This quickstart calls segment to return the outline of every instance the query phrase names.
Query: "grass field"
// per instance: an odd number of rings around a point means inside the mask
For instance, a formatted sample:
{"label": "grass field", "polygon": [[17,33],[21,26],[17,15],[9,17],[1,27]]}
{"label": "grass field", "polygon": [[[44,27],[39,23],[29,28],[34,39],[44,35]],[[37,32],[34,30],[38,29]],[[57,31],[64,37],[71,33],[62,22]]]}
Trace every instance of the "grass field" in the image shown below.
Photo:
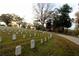
{"label": "grass field", "polygon": [[[19,28],[21,29],[15,28],[17,29],[13,28],[5,28],[3,26],[1,30],[0,28],[0,36],[2,37],[2,41],[0,43],[0,55],[3,56],[14,56],[15,54],[15,49],[17,45],[21,45],[22,46],[22,50],[20,51],[22,51],[21,56],[68,56],[75,55],[73,56],[78,55],[79,55],[79,46],[75,44],[70,41],[67,40],[67,39],[57,36],[53,33],[47,32],[38,31],[36,30],[37,31],[27,29],[23,29]],[[30,48],[30,41],[33,39],[35,39],[36,45],[37,46],[33,49]],[[15,32],[17,37],[15,41],[12,40],[12,34],[15,34]],[[41,44],[41,39],[45,40],[46,37],[47,41],[45,42],[44,40],[44,44]],[[23,36],[24,35],[27,37],[23,38]],[[52,37],[49,36],[52,35]]]}

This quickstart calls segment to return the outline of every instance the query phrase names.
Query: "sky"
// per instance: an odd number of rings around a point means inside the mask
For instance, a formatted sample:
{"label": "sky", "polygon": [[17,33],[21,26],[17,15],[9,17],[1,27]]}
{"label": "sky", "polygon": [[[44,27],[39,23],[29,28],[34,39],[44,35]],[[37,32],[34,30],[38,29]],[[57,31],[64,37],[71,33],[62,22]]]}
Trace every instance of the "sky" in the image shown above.
{"label": "sky", "polygon": [[72,18],[76,17],[74,15],[77,10],[78,12],[78,3],[79,1],[77,0],[0,0],[0,14],[7,13],[15,13],[16,15],[20,15],[19,16],[24,18],[24,22],[25,21],[29,23],[32,23],[33,21],[33,12],[32,14],[33,10],[32,12],[33,8],[32,10],[32,4],[35,3],[54,3],[57,5],[55,6],[59,6],[57,7],[64,5],[62,4],[68,3],[73,9],[71,14],[70,15],[71,19]]}

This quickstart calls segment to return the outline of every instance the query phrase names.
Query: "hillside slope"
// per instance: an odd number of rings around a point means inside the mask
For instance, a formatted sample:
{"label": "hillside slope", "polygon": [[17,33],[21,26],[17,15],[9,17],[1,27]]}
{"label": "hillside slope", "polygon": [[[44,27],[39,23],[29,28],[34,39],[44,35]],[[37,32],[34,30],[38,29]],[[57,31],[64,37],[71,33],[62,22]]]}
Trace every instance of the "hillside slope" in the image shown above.
{"label": "hillside slope", "polygon": [[[0,55],[4,55],[9,56],[7,55],[11,56],[15,55],[15,49],[17,45],[21,45],[22,48],[21,53],[22,51],[21,56],[61,56],[59,55],[64,56],[75,55],[79,55],[79,46],[68,40],[62,37],[58,36],[53,33],[47,32],[38,31],[36,30],[37,31],[26,29],[19,28],[21,29],[17,28],[13,28],[7,27],[9,28],[5,27],[0,27],[0,36],[2,39],[2,41],[0,43]],[[33,38],[35,41],[35,48],[33,49],[30,48],[30,42]],[[16,34],[16,40],[12,40],[12,35],[15,34]],[[41,39],[43,39],[44,43],[42,45],[41,43]]]}

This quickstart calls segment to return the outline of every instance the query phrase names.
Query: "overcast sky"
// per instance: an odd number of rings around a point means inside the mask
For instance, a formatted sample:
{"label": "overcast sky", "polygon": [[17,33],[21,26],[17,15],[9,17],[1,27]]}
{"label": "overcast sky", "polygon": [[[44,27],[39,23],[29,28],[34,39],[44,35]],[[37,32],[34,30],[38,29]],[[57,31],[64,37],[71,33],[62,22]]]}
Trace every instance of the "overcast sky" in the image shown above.
{"label": "overcast sky", "polygon": [[32,10],[32,3],[56,3],[57,6],[61,6],[66,3],[68,3],[72,8],[73,6],[73,10],[71,14],[69,15],[72,17],[74,17],[74,13],[78,10],[78,3],[79,1],[77,0],[0,0],[0,14],[5,13],[14,13],[22,17],[24,17],[26,22],[32,23],[33,22],[32,17],[33,17]]}

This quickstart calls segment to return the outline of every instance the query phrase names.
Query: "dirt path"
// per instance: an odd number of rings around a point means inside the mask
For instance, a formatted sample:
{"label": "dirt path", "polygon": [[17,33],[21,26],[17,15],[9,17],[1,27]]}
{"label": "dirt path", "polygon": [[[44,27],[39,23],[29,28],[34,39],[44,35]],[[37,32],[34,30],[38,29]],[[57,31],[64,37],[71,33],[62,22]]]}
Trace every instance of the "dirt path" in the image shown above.
{"label": "dirt path", "polygon": [[78,45],[79,45],[79,38],[67,35],[61,34],[55,34],[57,35],[65,38],[73,42]]}

